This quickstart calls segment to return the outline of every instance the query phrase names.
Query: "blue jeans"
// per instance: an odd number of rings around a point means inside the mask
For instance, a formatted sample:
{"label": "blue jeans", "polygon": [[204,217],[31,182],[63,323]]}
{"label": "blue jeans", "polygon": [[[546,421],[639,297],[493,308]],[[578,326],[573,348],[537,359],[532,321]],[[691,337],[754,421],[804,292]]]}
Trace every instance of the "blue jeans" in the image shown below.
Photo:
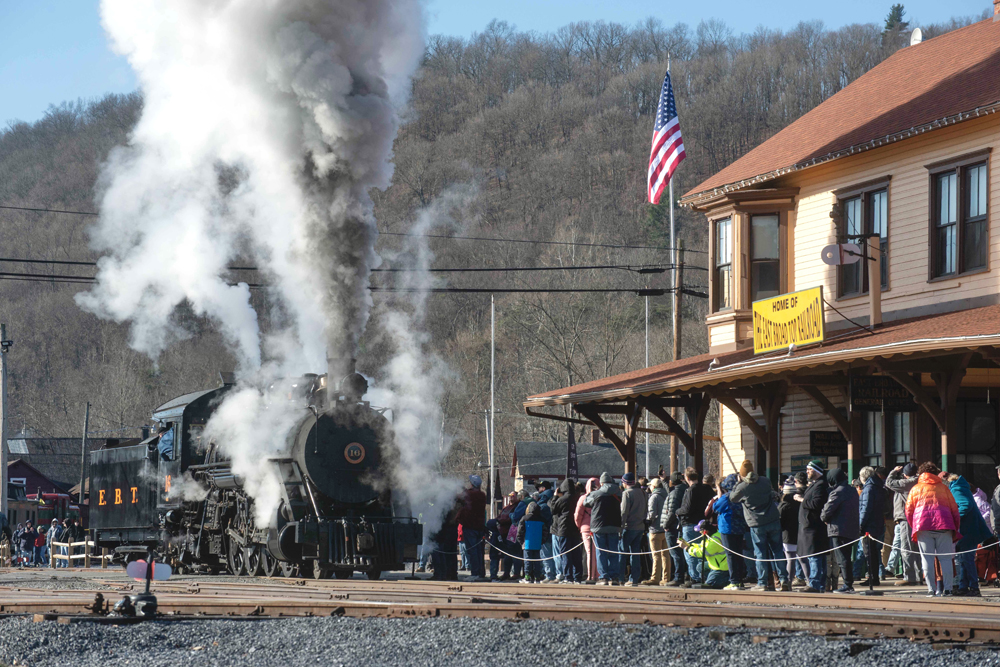
{"label": "blue jeans", "polygon": [[561,564],[561,573],[565,581],[584,581],[586,577],[583,569],[583,550],[581,546],[581,537],[577,533],[566,537],[554,537],[556,553],[566,554],[560,558]]}
{"label": "blue jeans", "polygon": [[619,537],[618,533],[594,533],[593,536],[598,550],[597,555],[597,559],[598,573],[601,580],[610,581],[618,578],[619,558],[616,553],[609,553],[609,551],[617,551],[619,546]]}
{"label": "blue jeans", "polygon": [[673,566],[673,581],[683,583],[685,575],[687,572],[686,558],[683,549],[677,548],[679,534],[677,530],[666,530],[666,544],[669,549],[669,553]]}
{"label": "blue jeans", "polygon": [[959,590],[979,591],[978,571],[976,565],[976,552],[973,552],[962,554],[956,557],[958,569],[958,584]]}
{"label": "blue jeans", "polygon": [[[641,556],[639,555],[643,550],[643,539],[644,531],[639,529],[633,530],[624,530],[621,536],[619,551],[631,553],[631,556],[621,556],[623,562],[627,557],[630,570],[630,579],[634,585],[639,585],[641,581]],[[621,580],[625,581],[625,567],[621,566],[619,574]]]}
{"label": "blue jeans", "polygon": [[[787,565],[782,543],[780,522],[776,520],[768,524],[750,528],[751,537],[757,562],[758,586],[770,586],[770,576],[773,568],[777,572],[780,582],[784,583],[788,581]],[[761,562],[765,559],[781,559],[776,562]]]}
{"label": "blue jeans", "polygon": [[553,534],[551,538],[552,544],[552,551],[555,571],[561,576],[563,574],[564,558],[558,554],[562,554],[562,550],[557,545],[558,538]]}
{"label": "blue jeans", "polygon": [[482,543],[483,535],[482,531],[463,529],[463,544],[465,548],[467,565],[472,577],[485,577],[484,552],[484,546]]}
{"label": "blue jeans", "polygon": [[[685,552],[685,556],[688,572],[692,583],[701,583],[702,580],[701,559],[693,557]],[[701,535],[696,531],[695,526],[682,526],[682,536],[684,540],[691,543]]]}
{"label": "blue jeans", "polygon": [[523,562],[520,558],[522,555],[521,545],[516,542],[512,542],[505,540],[501,548],[512,556],[504,556],[503,571],[503,575],[517,579],[521,577]]}
{"label": "blue jeans", "polygon": [[808,556],[809,572],[809,586],[821,593],[825,591],[826,579],[826,563],[827,557],[825,554],[818,556]]}
{"label": "blue jeans", "polygon": [[490,579],[493,580],[497,579],[500,572],[502,563],[505,557],[496,549],[503,549],[509,552],[508,550],[504,549],[503,541],[497,536],[490,540],[490,545],[495,548],[491,549],[490,568]]}
{"label": "blue jeans", "polygon": [[724,570],[709,570],[708,574],[705,581],[702,585],[703,588],[720,589],[724,588],[729,583],[730,579],[728,571]]}
{"label": "blue jeans", "polygon": [[741,585],[746,574],[746,561],[742,556],[736,554],[742,554],[744,549],[744,534],[721,534],[721,541],[726,548],[735,553],[726,553],[728,568],[728,576],[730,584]]}
{"label": "blue jeans", "polygon": [[[868,540],[864,540],[856,546],[857,551],[854,559],[853,568],[854,579],[859,580],[869,569]],[[886,570],[884,566],[881,562],[881,553],[882,545],[877,542],[871,542],[872,547],[875,551],[879,567],[878,579],[882,580],[886,578]],[[868,532],[872,538],[882,541],[884,541],[885,535],[884,524],[881,528],[877,528]]]}
{"label": "blue jeans", "polygon": [[546,579],[556,579],[556,574],[555,562],[553,558],[553,545],[551,539],[546,540],[543,535],[543,541],[541,545],[541,557],[546,560],[542,563]]}
{"label": "blue jeans", "polygon": [[[543,572],[541,564],[538,560],[526,560],[524,564],[525,574],[525,578],[531,581],[541,581],[543,577]],[[526,550],[524,552],[524,559],[540,559],[540,550]]]}

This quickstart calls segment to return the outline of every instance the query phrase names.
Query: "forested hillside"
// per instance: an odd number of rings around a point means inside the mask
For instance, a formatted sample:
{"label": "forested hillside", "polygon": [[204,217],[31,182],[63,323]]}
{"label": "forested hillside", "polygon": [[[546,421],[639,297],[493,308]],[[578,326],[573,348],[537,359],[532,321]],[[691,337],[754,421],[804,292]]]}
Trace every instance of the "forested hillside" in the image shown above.
{"label": "forested hillside", "polygon": [[[786,33],[764,29],[736,36],[721,20],[704,21],[695,30],[650,19],[634,27],[609,23],[574,23],[552,34],[523,33],[500,21],[468,39],[432,36],[395,144],[395,178],[387,192],[373,192],[386,267],[403,266],[415,240],[425,240],[434,254],[433,268],[625,267],[669,265],[667,205],[648,206],[644,183],[652,121],[669,55],[688,158],[677,173],[677,196],[752,148],[883,60],[908,41],[907,27],[862,23],[831,31],[811,22]],[[233,366],[210,322],[193,322],[200,332],[154,362],[128,349],[128,328],[99,320],[76,307],[72,295],[87,287],[64,282],[23,281],[8,275],[0,284],[0,317],[15,343],[9,358],[12,427],[47,435],[76,435],[81,429],[85,401],[92,401],[92,431],[128,429],[146,423],[150,409],[168,397],[215,384],[217,371]],[[644,364],[644,299],[629,293],[497,294],[497,442],[501,463],[508,464],[513,440],[564,437],[564,428],[554,422],[527,419],[519,406],[525,395],[640,367]],[[54,107],[36,124],[13,122],[0,133],[0,205],[92,211],[99,166],[113,147],[125,142],[143,104],[136,94]],[[441,440],[454,440],[454,466],[466,470],[486,457],[483,410],[489,408],[490,338],[489,294],[432,294],[427,318],[431,347],[451,368]],[[87,216],[0,210],[5,257],[74,261],[97,259],[87,248]],[[607,289],[668,286],[668,274],[641,274],[627,267],[538,272],[436,273],[438,287]],[[358,368],[376,378],[388,352],[379,325],[389,307],[409,307],[406,294],[374,293],[375,307]],[[706,283],[704,218],[678,209],[676,226],[687,249],[685,283],[699,290]],[[669,296],[651,298],[650,363],[670,360]],[[685,296],[684,355],[704,352],[704,300]],[[92,267],[4,262],[3,272],[92,276]],[[410,231],[422,212],[431,234],[511,239],[505,242],[396,236]],[[407,285],[405,273],[378,273],[373,285]],[[970,19],[924,28],[925,38],[967,23]],[[447,193],[450,206],[432,208]]]}

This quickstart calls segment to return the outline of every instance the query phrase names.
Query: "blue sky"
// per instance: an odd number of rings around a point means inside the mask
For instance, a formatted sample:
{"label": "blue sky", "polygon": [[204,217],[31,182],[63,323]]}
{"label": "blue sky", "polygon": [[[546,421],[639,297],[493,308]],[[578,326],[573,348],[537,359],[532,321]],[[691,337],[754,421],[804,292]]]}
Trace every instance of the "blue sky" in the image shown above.
{"label": "blue sky", "polygon": [[[108,47],[99,21],[98,0],[0,0],[0,127],[15,119],[33,121],[42,116],[50,104],[99,97],[108,92],[128,92],[135,88],[135,79],[125,59],[114,55]],[[722,18],[737,32],[751,31],[759,24],[785,29],[803,20],[821,19],[828,27],[882,20],[893,1],[837,0],[830,2],[719,0],[712,2],[653,2],[634,0],[505,0],[499,3],[463,0],[429,0],[428,31],[466,37],[483,28],[493,17],[505,20],[523,30],[548,31],[577,20],[602,20],[632,23],[652,14],[670,26],[680,20],[693,26],[705,18]],[[930,24],[956,16],[978,14],[992,5],[990,0],[913,0],[904,2],[909,20]]]}

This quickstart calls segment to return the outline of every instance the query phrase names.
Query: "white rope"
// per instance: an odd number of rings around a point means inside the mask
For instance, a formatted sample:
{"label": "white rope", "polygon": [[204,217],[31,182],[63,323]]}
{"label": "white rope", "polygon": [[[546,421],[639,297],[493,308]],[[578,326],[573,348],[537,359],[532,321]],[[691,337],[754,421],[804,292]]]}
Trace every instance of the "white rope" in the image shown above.
{"label": "white rope", "polygon": [[[782,562],[787,563],[787,557],[772,559],[761,559],[749,557],[743,554],[731,550],[709,536],[707,539],[718,545],[728,552],[739,556],[747,560],[758,562]],[[795,558],[808,558],[834,552],[844,547],[850,546],[862,540],[864,538],[860,536],[857,540],[814,554],[792,557]]]}
{"label": "white rope", "polygon": [[[637,555],[652,555],[684,547],[679,543],[673,546],[658,550],[645,552],[625,552],[603,549],[598,546],[596,542],[596,538],[594,538],[594,546],[598,551],[620,555],[626,555],[630,556]],[[690,545],[705,537],[704,535],[700,535],[692,541],[687,543]]]}
{"label": "white rope", "polygon": [[871,540],[883,545],[888,546],[893,549],[913,554],[924,556],[938,557],[939,556],[956,556],[996,547],[996,544],[993,544],[985,546],[978,546],[974,549],[957,552],[945,553],[926,553],[918,551],[914,551],[900,546],[893,546],[892,544],[886,543],[876,538],[869,536]]}
{"label": "white rope", "polygon": [[[462,551],[452,552],[446,552],[436,548],[431,550],[434,553],[439,553],[445,555],[461,555]],[[470,548],[477,548],[481,545],[487,541],[484,539],[478,543]],[[467,546],[466,549],[468,550],[470,547]]]}
{"label": "white rope", "polygon": [[555,558],[563,556],[570,553],[583,545],[582,541],[575,546],[559,554],[555,554],[551,556],[537,559],[531,559],[525,558],[508,553],[491,544],[491,548],[506,556],[527,562],[542,562],[555,559]]}

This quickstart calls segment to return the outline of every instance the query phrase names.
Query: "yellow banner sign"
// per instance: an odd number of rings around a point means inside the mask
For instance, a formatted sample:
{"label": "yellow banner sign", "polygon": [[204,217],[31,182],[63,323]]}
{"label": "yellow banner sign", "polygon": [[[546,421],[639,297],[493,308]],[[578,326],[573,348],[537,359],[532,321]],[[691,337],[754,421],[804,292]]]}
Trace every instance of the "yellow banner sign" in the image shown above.
{"label": "yellow banner sign", "polygon": [[823,291],[822,286],[752,302],[753,320],[754,354],[787,349],[792,343],[799,347],[804,345],[823,342],[825,336]]}

